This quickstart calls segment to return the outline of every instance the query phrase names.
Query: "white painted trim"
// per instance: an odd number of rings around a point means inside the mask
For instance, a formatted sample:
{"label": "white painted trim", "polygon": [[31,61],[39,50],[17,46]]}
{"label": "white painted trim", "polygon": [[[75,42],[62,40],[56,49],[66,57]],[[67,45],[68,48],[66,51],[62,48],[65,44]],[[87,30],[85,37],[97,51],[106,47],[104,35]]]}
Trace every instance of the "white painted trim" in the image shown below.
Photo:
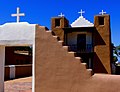
{"label": "white painted trim", "polygon": [[33,50],[32,48],[33,53],[32,51],[33,54],[31,55],[33,55],[32,60],[33,60],[32,69],[32,92],[35,92],[35,41],[36,29],[36,25],[34,28],[35,31],[33,35],[34,35],[33,39],[34,38],[32,46]]}
{"label": "white painted trim", "polygon": [[31,58],[33,58],[32,71],[32,92],[35,92],[35,41],[33,45],[33,51],[32,49],[33,53],[33,57]]}
{"label": "white painted trim", "polygon": [[10,79],[14,79],[15,77],[15,65],[9,65],[10,69]]}

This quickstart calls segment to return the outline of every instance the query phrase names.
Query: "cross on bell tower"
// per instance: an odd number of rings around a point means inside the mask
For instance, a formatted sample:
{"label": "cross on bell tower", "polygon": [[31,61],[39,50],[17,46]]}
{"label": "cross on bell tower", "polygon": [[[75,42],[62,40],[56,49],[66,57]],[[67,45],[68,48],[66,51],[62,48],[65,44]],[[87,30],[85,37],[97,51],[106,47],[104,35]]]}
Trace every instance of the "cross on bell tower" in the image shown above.
{"label": "cross on bell tower", "polygon": [[60,15],[57,16],[63,17],[66,16],[62,13],[60,13]]}
{"label": "cross on bell tower", "polygon": [[107,13],[102,10],[103,11],[98,13],[102,15],[103,15]]}
{"label": "cross on bell tower", "polygon": [[81,11],[77,13],[81,13],[80,14],[82,17],[84,12],[85,13],[86,12],[81,9]]}
{"label": "cross on bell tower", "polygon": [[12,17],[17,17],[17,23],[21,22],[20,21],[20,16],[25,16],[25,14],[24,13],[20,13],[20,9],[21,8],[17,7],[17,13],[15,14],[11,14]]}

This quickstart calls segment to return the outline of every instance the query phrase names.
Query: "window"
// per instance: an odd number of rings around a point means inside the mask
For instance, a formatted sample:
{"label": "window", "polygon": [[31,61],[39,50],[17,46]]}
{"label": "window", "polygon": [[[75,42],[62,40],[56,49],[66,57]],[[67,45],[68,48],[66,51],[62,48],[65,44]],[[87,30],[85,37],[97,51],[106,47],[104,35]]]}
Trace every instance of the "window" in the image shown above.
{"label": "window", "polygon": [[104,25],[104,17],[99,17],[99,25]]}
{"label": "window", "polygon": [[55,19],[55,27],[59,27],[60,25],[60,19]]}

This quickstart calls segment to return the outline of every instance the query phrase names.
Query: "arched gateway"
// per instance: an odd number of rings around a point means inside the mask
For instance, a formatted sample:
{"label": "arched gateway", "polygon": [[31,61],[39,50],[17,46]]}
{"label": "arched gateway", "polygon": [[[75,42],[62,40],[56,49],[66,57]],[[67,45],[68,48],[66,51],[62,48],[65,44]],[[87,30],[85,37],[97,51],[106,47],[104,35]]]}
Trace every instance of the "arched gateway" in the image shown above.
{"label": "arched gateway", "polygon": [[[0,92],[4,92],[4,72],[5,56],[5,47],[8,46],[32,46],[33,48],[33,61],[32,59],[33,63],[33,73],[32,75],[34,79],[34,58],[35,54],[34,55],[35,51],[35,36],[36,24],[30,24],[26,22],[19,22],[17,23],[7,23],[3,25],[0,26]],[[34,86],[34,80],[32,82]],[[33,89],[34,91],[34,87],[32,87]]]}

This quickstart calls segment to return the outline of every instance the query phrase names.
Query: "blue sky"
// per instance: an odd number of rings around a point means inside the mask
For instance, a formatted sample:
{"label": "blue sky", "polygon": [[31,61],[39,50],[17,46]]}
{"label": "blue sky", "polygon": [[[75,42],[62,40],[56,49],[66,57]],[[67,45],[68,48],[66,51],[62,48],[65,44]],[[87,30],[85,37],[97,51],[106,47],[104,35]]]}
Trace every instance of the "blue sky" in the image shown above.
{"label": "blue sky", "polygon": [[11,14],[16,13],[16,8],[19,7],[20,7],[20,11],[23,13],[24,12],[26,16],[25,17],[21,17],[21,22],[27,22],[32,23],[39,24],[43,26],[47,26],[50,30],[50,23],[51,17],[55,17],[59,15],[61,12],[65,14],[65,17],[69,20],[70,24],[78,18],[81,15],[77,13],[82,9],[85,11],[85,15],[84,13],[83,15],[85,18],[93,23],[94,21],[94,15],[99,14],[100,11],[103,10],[107,12],[107,14],[110,14],[111,20],[111,24],[112,42],[116,45],[120,45],[120,11],[120,1],[118,0],[0,0],[0,23],[1,25],[7,22],[15,22],[16,20],[16,18],[15,17],[11,17]]}

